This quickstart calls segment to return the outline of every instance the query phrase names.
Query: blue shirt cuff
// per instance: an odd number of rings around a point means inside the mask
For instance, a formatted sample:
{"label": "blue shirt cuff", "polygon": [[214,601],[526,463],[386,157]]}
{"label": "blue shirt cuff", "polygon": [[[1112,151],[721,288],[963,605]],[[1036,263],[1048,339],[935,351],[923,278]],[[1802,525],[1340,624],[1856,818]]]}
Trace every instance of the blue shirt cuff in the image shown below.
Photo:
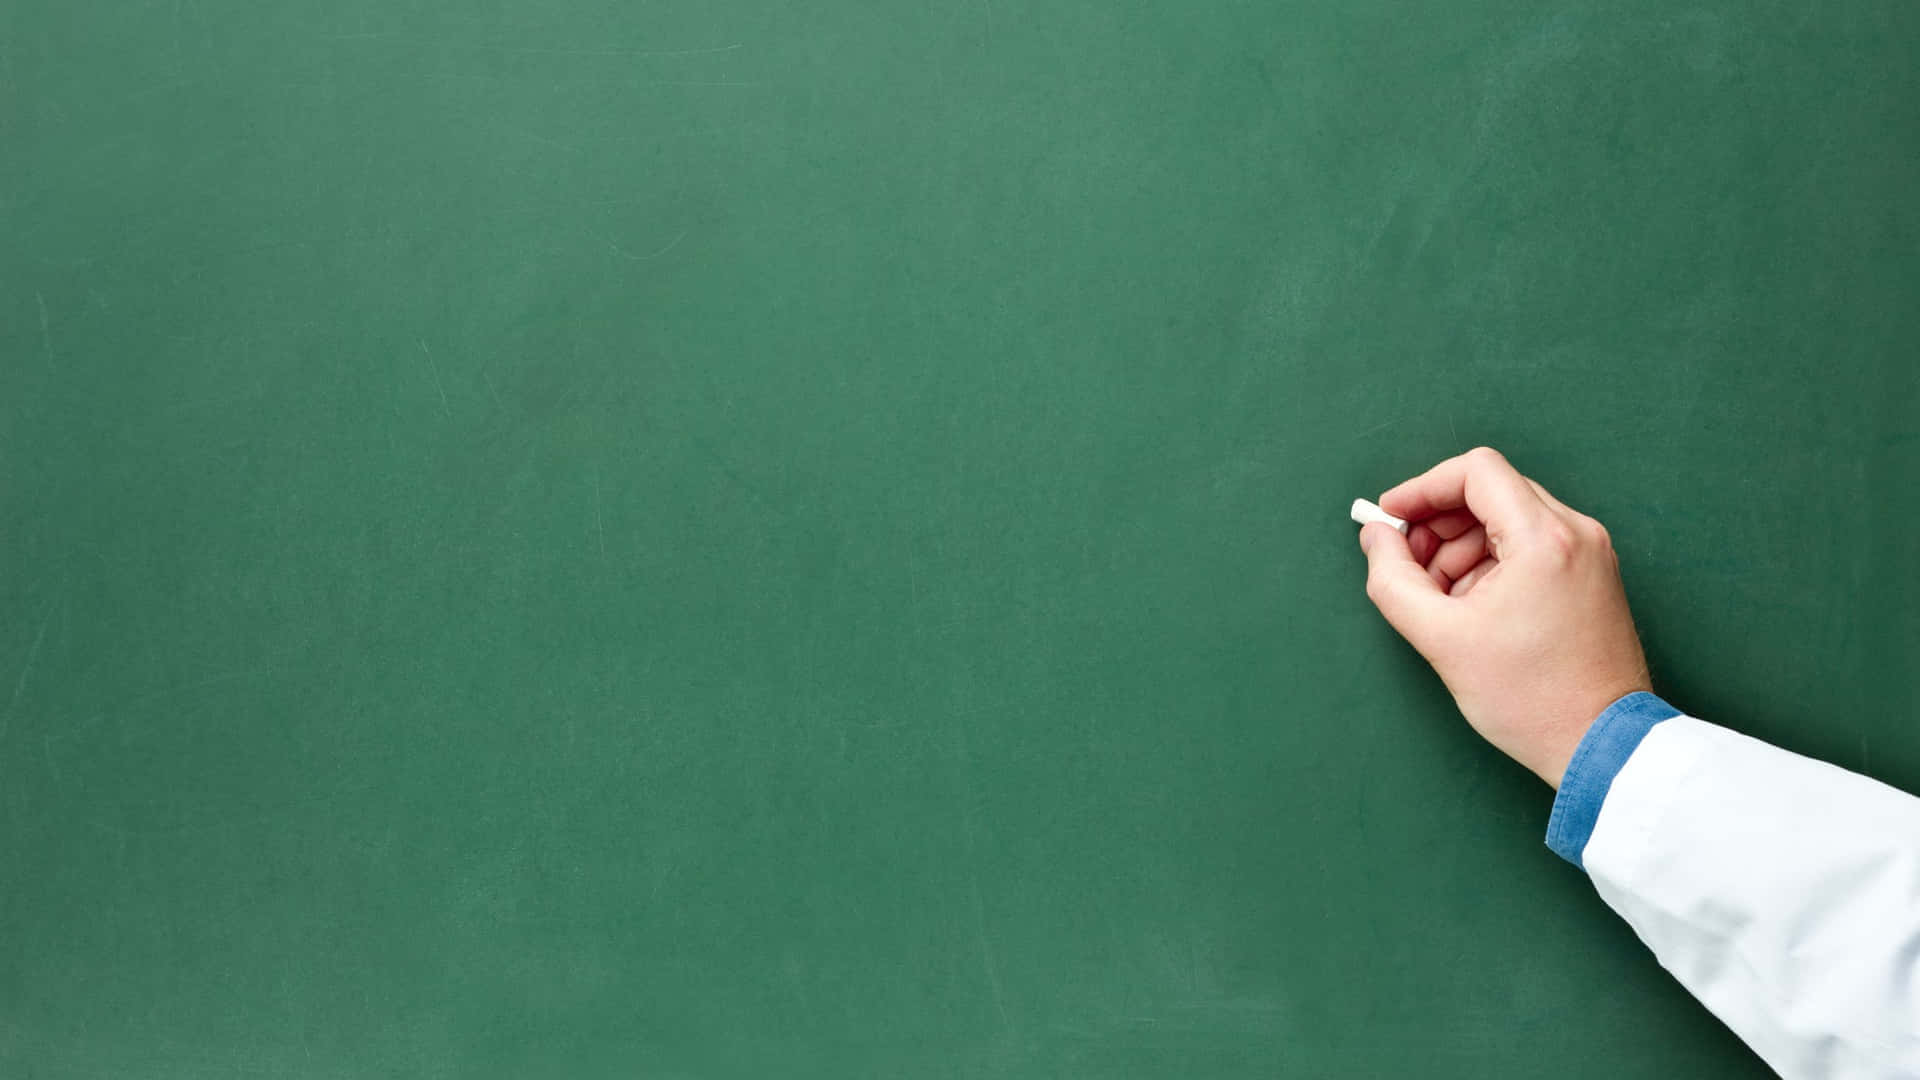
{"label": "blue shirt cuff", "polygon": [[1650,692],[1636,692],[1618,699],[1600,714],[1578,745],[1562,777],[1548,825],[1546,844],[1556,853],[1584,870],[1583,852],[1593,832],[1603,804],[1614,779],[1654,725],[1678,715],[1680,711]]}

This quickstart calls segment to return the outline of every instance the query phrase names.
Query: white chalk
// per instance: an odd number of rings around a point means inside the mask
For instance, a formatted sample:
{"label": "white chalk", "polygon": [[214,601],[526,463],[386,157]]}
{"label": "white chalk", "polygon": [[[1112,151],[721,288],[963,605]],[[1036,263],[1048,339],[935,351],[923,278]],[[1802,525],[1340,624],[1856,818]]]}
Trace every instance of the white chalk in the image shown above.
{"label": "white chalk", "polygon": [[1409,522],[1387,513],[1374,503],[1365,499],[1354,499],[1350,513],[1352,520],[1362,525],[1375,522],[1385,524],[1399,531],[1404,537],[1409,531]]}

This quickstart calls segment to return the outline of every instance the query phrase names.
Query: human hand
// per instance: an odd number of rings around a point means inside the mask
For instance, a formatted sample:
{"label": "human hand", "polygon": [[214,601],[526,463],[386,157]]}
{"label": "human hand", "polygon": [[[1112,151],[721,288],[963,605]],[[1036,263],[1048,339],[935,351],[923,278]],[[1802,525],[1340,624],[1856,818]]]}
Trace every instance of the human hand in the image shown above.
{"label": "human hand", "polygon": [[1482,447],[1448,460],[1382,494],[1379,506],[1412,524],[1406,537],[1383,523],[1365,525],[1358,540],[1369,561],[1367,594],[1391,625],[1433,665],[1474,730],[1557,789],[1575,747],[1599,713],[1622,695],[1651,688],[1649,672],[1633,625],[1608,533],[1598,522],[1565,506],[1492,449]]}

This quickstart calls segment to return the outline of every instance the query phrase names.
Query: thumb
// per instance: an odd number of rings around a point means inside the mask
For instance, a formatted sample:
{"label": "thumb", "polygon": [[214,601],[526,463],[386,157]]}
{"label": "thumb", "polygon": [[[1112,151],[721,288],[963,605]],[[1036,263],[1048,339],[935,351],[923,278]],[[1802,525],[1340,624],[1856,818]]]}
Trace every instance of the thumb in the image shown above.
{"label": "thumb", "polygon": [[1437,613],[1437,608],[1447,597],[1432,576],[1413,559],[1406,537],[1386,524],[1373,523],[1363,526],[1359,542],[1368,560],[1367,596],[1391,625],[1417,647],[1423,631]]}

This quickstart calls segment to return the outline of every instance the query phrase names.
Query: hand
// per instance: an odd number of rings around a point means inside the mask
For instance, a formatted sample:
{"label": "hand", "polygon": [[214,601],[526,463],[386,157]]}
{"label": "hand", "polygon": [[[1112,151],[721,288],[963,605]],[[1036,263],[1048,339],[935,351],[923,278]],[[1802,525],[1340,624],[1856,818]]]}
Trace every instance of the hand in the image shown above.
{"label": "hand", "polygon": [[1369,563],[1367,594],[1391,625],[1425,657],[1442,679],[1469,723],[1488,741],[1557,788],[1573,751],[1597,715],[1622,695],[1650,688],[1650,676],[1630,615],[1609,535],[1598,522],[1569,508],[1490,449],[1481,447],[1442,463],[1384,493],[1377,502],[1389,513],[1413,523],[1406,538],[1388,525],[1366,524],[1358,538]]}

